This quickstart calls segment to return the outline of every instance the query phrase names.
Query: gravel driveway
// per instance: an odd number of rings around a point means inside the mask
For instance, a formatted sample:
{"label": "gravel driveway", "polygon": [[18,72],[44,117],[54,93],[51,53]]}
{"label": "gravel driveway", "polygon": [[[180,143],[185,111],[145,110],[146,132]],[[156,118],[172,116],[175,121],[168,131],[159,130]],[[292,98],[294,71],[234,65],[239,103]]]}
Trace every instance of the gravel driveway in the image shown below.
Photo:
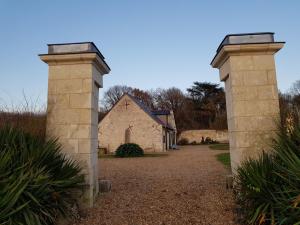
{"label": "gravel driveway", "polygon": [[112,181],[112,191],[109,193],[101,194],[96,203],[95,208],[88,210],[87,217],[78,222],[77,225],[91,225],[95,224],[104,225],[194,225],[228,225],[235,224],[233,212],[234,205],[231,191],[225,189],[225,175],[230,172],[220,163],[216,160],[214,155],[224,151],[211,150],[206,146],[187,146],[178,151],[171,151],[168,156],[156,157],[132,158],[119,159],[115,158],[111,159],[101,159],[99,167],[101,179],[108,179]]}

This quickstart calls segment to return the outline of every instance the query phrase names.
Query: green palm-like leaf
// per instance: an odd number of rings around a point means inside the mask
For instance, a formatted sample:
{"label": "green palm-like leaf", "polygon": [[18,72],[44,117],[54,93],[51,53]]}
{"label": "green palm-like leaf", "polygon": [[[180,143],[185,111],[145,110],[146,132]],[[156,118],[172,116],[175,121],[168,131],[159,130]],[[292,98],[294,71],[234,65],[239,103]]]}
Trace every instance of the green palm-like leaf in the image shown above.
{"label": "green palm-like leaf", "polygon": [[55,139],[44,141],[39,137],[35,137],[25,133],[15,128],[8,127],[0,128],[0,224],[11,225],[15,225],[20,224],[25,225],[43,225],[54,224],[57,217],[61,215],[67,215],[68,204],[73,204],[76,200],[74,194],[82,189],[83,177],[80,173],[81,169],[76,162],[66,158],[61,152],[61,147]]}
{"label": "green palm-like leaf", "polygon": [[284,127],[280,128],[277,137],[274,141],[272,153],[268,154],[264,153],[257,159],[250,159],[245,161],[238,169],[236,179],[237,187],[236,185],[237,200],[243,210],[245,218],[245,223],[249,224],[282,225],[289,225],[300,224],[300,124],[297,124],[291,133],[287,133]]}

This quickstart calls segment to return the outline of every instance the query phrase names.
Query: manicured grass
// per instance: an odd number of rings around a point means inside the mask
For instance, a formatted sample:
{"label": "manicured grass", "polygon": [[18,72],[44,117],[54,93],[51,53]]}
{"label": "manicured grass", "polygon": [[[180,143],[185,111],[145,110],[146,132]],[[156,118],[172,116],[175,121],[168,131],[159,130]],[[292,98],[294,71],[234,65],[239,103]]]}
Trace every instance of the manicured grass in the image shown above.
{"label": "manicured grass", "polygon": [[223,164],[228,167],[230,167],[230,153],[221,153],[216,155],[217,160],[221,162]]}
{"label": "manicured grass", "polygon": [[[145,153],[144,156],[141,157],[161,157],[168,156],[168,153]],[[101,154],[100,153],[99,158],[119,158],[121,157],[117,157],[113,154]],[[128,158],[141,158],[139,157],[125,157]]]}
{"label": "manicured grass", "polygon": [[229,144],[227,143],[223,143],[219,144],[215,144],[209,145],[209,148],[213,150],[229,150]]}

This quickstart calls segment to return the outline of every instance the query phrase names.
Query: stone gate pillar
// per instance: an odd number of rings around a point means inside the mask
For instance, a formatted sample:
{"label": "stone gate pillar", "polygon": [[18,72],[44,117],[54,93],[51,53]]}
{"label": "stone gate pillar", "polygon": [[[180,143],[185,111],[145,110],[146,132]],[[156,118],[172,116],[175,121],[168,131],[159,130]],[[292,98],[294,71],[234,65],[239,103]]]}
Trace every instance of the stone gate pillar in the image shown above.
{"label": "stone gate pillar", "polygon": [[46,131],[47,137],[57,137],[62,145],[63,152],[68,156],[80,162],[85,176],[86,185],[86,190],[82,202],[84,206],[92,206],[94,199],[98,192],[98,157],[97,153],[98,139],[98,98],[99,88],[102,87],[102,75],[109,73],[110,69],[104,60],[104,58],[93,42],[85,43],[59,44],[52,44],[48,45],[48,54],[41,54],[40,59],[49,65],[47,117],[47,129]]}
{"label": "stone gate pillar", "polygon": [[249,157],[257,157],[263,150],[267,151],[270,143],[270,138],[272,138],[276,129],[276,122],[279,118],[279,108],[278,93],[275,67],[274,54],[283,47],[284,42],[274,42],[273,33],[254,33],[252,34],[247,34],[227,35],[218,48],[215,56],[211,63],[212,67],[219,69],[220,79],[225,82],[226,101],[227,109],[227,116],[230,144],[231,165],[233,173],[243,160]]}

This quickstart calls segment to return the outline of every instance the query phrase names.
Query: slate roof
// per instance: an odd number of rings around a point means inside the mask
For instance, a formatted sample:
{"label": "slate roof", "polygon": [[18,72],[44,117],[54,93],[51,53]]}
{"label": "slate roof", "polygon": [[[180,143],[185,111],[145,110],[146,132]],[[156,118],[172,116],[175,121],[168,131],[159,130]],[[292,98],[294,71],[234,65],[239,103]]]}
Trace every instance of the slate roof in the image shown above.
{"label": "slate roof", "polygon": [[[142,110],[158,123],[164,127],[171,130],[174,130],[174,128],[157,117],[157,115],[168,115],[170,114],[170,111],[166,110],[151,111],[144,103],[135,97],[127,93],[122,96],[126,95],[130,97]],[[166,113],[168,111],[169,113],[167,114],[156,114],[159,113]]]}
{"label": "slate roof", "polygon": [[151,112],[153,113],[151,114],[158,115],[170,115],[170,110],[156,110]]}

